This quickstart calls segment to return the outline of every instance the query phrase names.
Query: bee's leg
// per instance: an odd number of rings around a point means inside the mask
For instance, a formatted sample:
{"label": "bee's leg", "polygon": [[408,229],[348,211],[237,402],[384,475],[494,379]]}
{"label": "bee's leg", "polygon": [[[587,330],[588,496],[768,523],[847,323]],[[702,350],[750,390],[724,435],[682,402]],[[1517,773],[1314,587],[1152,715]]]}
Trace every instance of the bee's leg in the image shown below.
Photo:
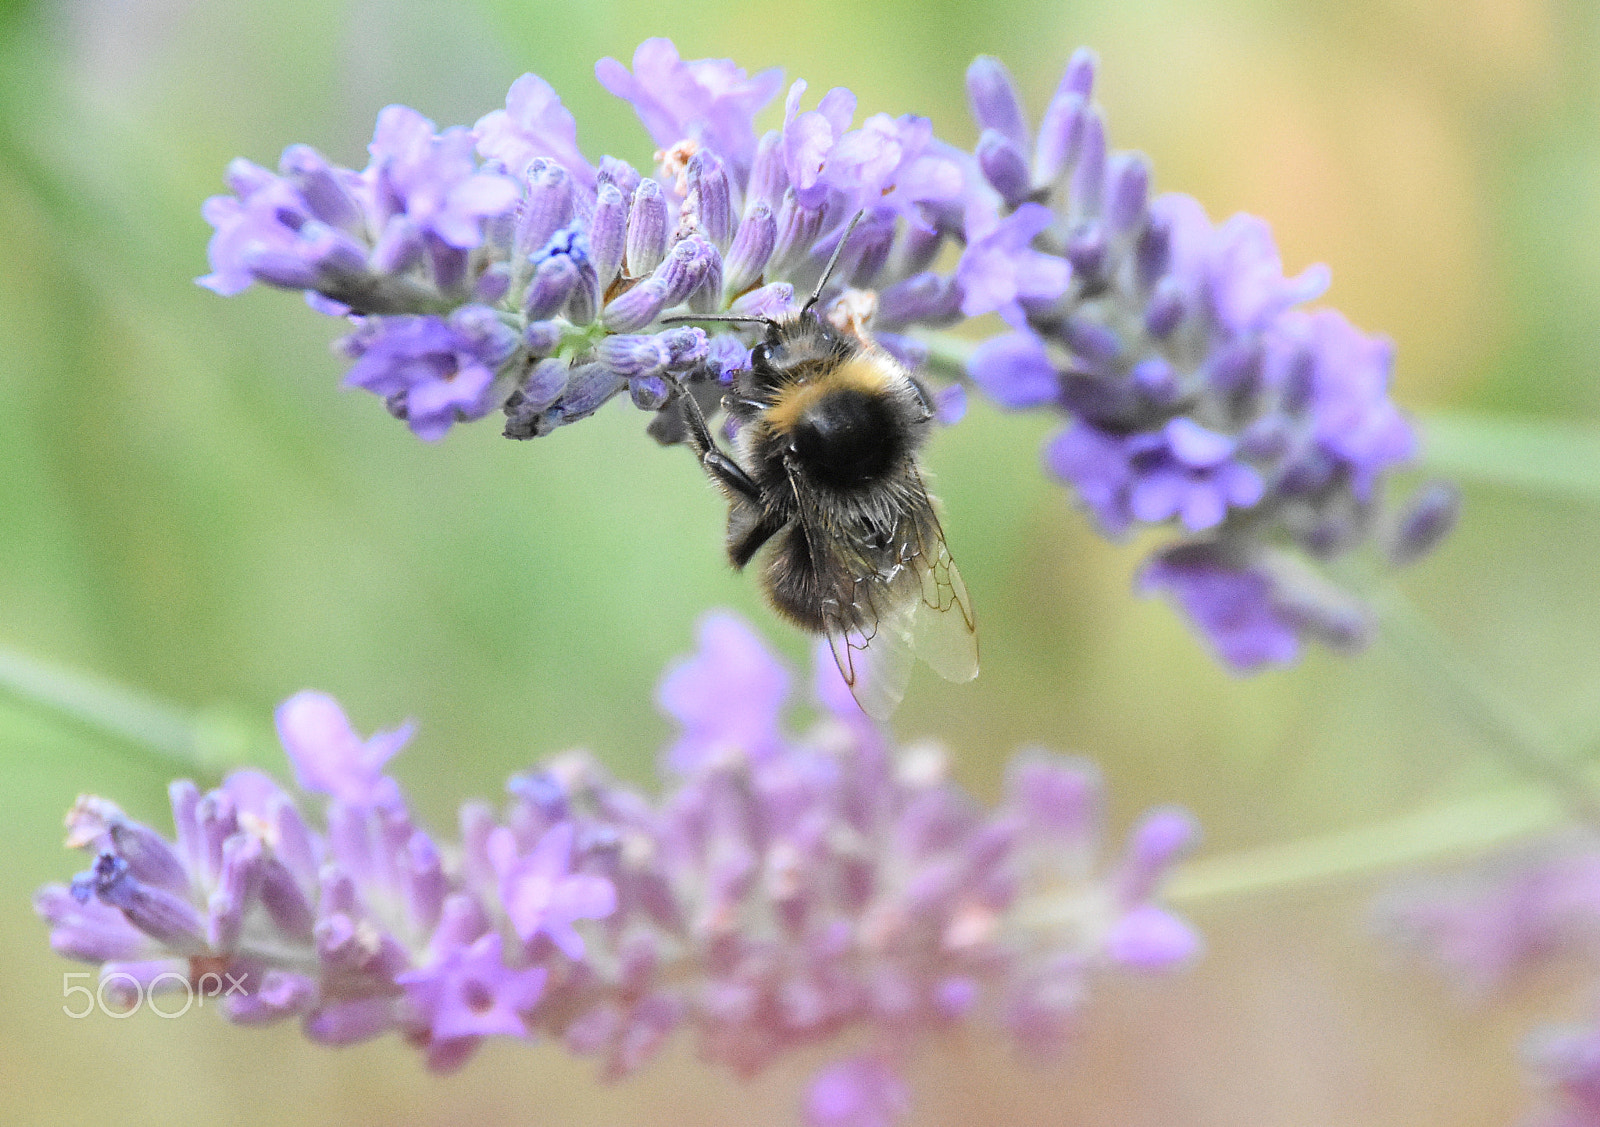
{"label": "bee's leg", "polygon": [[707,473],[733,495],[758,503],[763,499],[761,489],[735,461],[718,448],[699,404],[682,383],[674,380],[675,401],[680,403],[687,432],[685,440]]}
{"label": "bee's leg", "polygon": [[728,521],[727,548],[731,562],[736,569],[744,568],[760,548],[783,528],[787,522],[786,518],[762,506],[736,501],[731,508]]}

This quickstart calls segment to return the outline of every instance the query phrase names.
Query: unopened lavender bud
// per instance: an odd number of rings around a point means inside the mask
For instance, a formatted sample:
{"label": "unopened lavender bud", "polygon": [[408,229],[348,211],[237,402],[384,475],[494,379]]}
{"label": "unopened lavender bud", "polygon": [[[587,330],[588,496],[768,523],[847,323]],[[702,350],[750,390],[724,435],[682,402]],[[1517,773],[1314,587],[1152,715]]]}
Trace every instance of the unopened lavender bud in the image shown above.
{"label": "unopened lavender bud", "polygon": [[1097,846],[1102,799],[1102,783],[1098,771],[1086,761],[1075,761],[1036,752],[1019,755],[1007,773],[1007,805],[1021,816],[1031,832],[1039,836],[1052,854],[1059,856],[1062,850],[1087,851]]}
{"label": "unopened lavender bud", "polygon": [[1031,189],[1027,160],[1018,144],[993,128],[984,130],[977,147],[976,156],[983,175],[999,194],[1008,206],[1015,206],[1027,197]]}
{"label": "unopened lavender bud", "polygon": [[566,306],[566,317],[575,324],[581,326],[591,323],[599,312],[601,297],[599,282],[591,263],[584,261],[579,264],[575,284]]}
{"label": "unopened lavender bud", "polygon": [[761,319],[782,320],[794,312],[794,290],[792,284],[785,282],[769,284],[748,292],[733,301],[729,308],[731,315]]}
{"label": "unopened lavender bud", "polygon": [[1117,153],[1110,163],[1110,191],[1106,209],[1106,223],[1112,232],[1119,234],[1138,229],[1146,220],[1150,174],[1148,161],[1141,153]]}
{"label": "unopened lavender bud", "polygon": [[723,269],[721,253],[714,246],[708,245],[705,249],[703,263],[703,276],[701,282],[689,295],[688,302],[690,309],[697,313],[712,313],[720,309],[723,290]]}
{"label": "unopened lavender bud", "polygon": [[871,216],[857,225],[836,269],[838,280],[850,286],[865,288],[871,285],[887,261],[895,233],[894,217]]}
{"label": "unopened lavender bud", "polygon": [[1070,318],[1062,325],[1062,337],[1074,354],[1091,364],[1105,364],[1113,360],[1121,353],[1122,345],[1115,332],[1106,326],[1080,318]]}
{"label": "unopened lavender bud", "polygon": [[149,827],[125,818],[116,818],[108,825],[108,835],[114,851],[129,862],[130,871],[137,879],[178,894],[185,894],[189,888],[189,878],[180,857],[162,837]]}
{"label": "unopened lavender bud", "polygon": [[573,213],[573,194],[570,174],[559,163],[541,159],[530,165],[527,176],[528,188],[517,222],[513,252],[515,256],[529,256],[546,244],[557,231],[571,222]]}
{"label": "unopened lavender bud", "polygon": [[1239,450],[1248,457],[1261,460],[1274,460],[1280,458],[1287,451],[1291,438],[1290,423],[1282,414],[1266,414],[1252,423],[1239,435]]}
{"label": "unopened lavender bud", "polygon": [[197,910],[188,901],[162,889],[142,883],[132,875],[127,862],[111,853],[102,853],[91,870],[74,879],[72,892],[81,903],[91,895],[121,910],[131,924],[166,947],[180,954],[197,955],[206,951],[203,922]]}
{"label": "unopened lavender bud", "polygon": [[511,777],[506,784],[506,791],[523,806],[535,813],[539,821],[537,832],[541,834],[558,822],[569,818],[571,808],[571,796],[566,785],[552,771],[540,770],[519,773]]}
{"label": "unopened lavender bud", "polygon": [[710,149],[701,149],[689,160],[686,170],[688,193],[684,205],[686,214],[691,214],[696,218],[699,229],[719,251],[727,249],[734,234],[734,216],[729,179],[721,161]]}
{"label": "unopened lavender bud", "polygon": [[599,188],[594,214],[589,227],[590,257],[601,287],[608,287],[621,268],[626,246],[628,208],[627,199],[615,184],[602,183]]}
{"label": "unopened lavender bud", "polygon": [[271,185],[276,179],[271,171],[244,158],[234,158],[225,168],[224,181],[233,192],[242,199],[247,198],[256,192]]}
{"label": "unopened lavender bud", "polygon": [[666,280],[661,277],[652,277],[644,280],[607,304],[603,317],[605,324],[616,332],[627,333],[644,327],[653,321],[667,304],[668,288]]}
{"label": "unopened lavender bud", "polygon": [[724,294],[739,295],[759,280],[772,254],[776,238],[776,222],[769,206],[763,201],[757,201],[747,211],[724,261]]}
{"label": "unopened lavender bud", "polygon": [[642,410],[655,411],[664,407],[671,397],[672,391],[666,380],[658,375],[633,378],[629,382],[630,395],[635,406]]}
{"label": "unopened lavender bud", "polygon": [[196,813],[200,800],[200,792],[192,780],[175,780],[168,788],[169,801],[173,814],[177,853],[188,871],[197,874],[201,872],[202,849],[200,831]]}
{"label": "unopened lavender bud", "polygon": [[966,87],[973,117],[981,129],[994,131],[1007,140],[1019,151],[1028,144],[1028,127],[1019,96],[1009,71],[997,58],[979,55],[969,66],[966,73]]}
{"label": "unopened lavender bud", "polygon": [[667,203],[659,183],[652,178],[642,179],[635,192],[628,222],[625,257],[627,275],[634,277],[642,277],[655,271],[666,255],[669,235]]}
{"label": "unopened lavender bud", "polygon": [[1107,142],[1104,120],[1096,109],[1090,108],[1085,114],[1082,141],[1070,178],[1070,207],[1072,216],[1083,217],[1099,215],[1102,205],[1106,176]]}
{"label": "unopened lavender bud", "polygon": [[704,330],[694,327],[682,326],[657,335],[668,356],[666,366],[671,370],[681,370],[696,365],[708,357],[710,350],[709,341]]}
{"label": "unopened lavender bud", "polygon": [[318,271],[298,254],[262,247],[258,247],[246,252],[242,257],[246,268],[257,281],[270,286],[288,289],[311,289],[321,280]]}
{"label": "unopened lavender bud", "polygon": [[96,795],[80,794],[63,821],[68,833],[63,845],[71,849],[92,849],[96,852],[102,851],[107,844],[112,827],[119,822],[127,821],[127,817],[116,803]]}
{"label": "unopened lavender bud", "polygon": [[531,356],[538,358],[550,356],[559,348],[563,337],[563,332],[560,325],[551,320],[531,321],[523,331],[523,340]]}
{"label": "unopened lavender bud", "polygon": [[[1370,610],[1341,593],[1328,597],[1316,597],[1322,593],[1307,593],[1288,589],[1275,592],[1275,603],[1280,614],[1308,635],[1336,652],[1355,653],[1367,648],[1376,634],[1377,624]],[[1327,533],[1331,545],[1321,552],[1315,543],[1306,545],[1318,555],[1330,555],[1340,550],[1351,536],[1351,529],[1332,529]]]}
{"label": "unopened lavender bud", "polygon": [[1168,337],[1183,320],[1188,311],[1187,303],[1181,287],[1174,279],[1166,278],[1160,282],[1145,309],[1144,320],[1145,331],[1158,340]]}
{"label": "unopened lavender bud", "polygon": [[1164,407],[1174,404],[1180,396],[1180,386],[1178,376],[1171,364],[1162,357],[1157,356],[1138,362],[1130,372],[1130,378],[1137,389],[1153,404]]}
{"label": "unopened lavender bud", "polygon": [[1162,970],[1188,962],[1198,955],[1204,945],[1200,937],[1184,920],[1155,905],[1144,904],[1134,908],[1118,919],[1109,930],[1104,940],[1106,956],[1118,964],[1143,970]]}
{"label": "unopened lavender bud", "polygon": [[269,856],[261,861],[259,894],[260,902],[277,928],[287,936],[298,941],[310,943],[313,935],[314,910],[304,891],[289,868],[278,858]]}
{"label": "unopened lavender bud", "polygon": [[1136,281],[1141,290],[1148,290],[1159,282],[1169,269],[1171,257],[1171,230],[1166,221],[1149,215],[1145,228],[1139,236],[1135,248]]}
{"label": "unopened lavender bud", "polygon": [[1332,460],[1319,450],[1308,450],[1282,469],[1278,484],[1278,490],[1289,496],[1311,496],[1321,491],[1332,481],[1337,469]]}
{"label": "unopened lavender bud", "polygon": [[784,149],[782,136],[777,130],[768,130],[758,142],[746,192],[745,215],[750,216],[758,204],[765,205],[769,212],[775,213],[780,206],[785,189],[790,185],[784,161]]}
{"label": "unopened lavender bud", "polygon": [[1053,184],[1076,162],[1084,134],[1086,118],[1089,112],[1087,100],[1078,93],[1058,93],[1049,104],[1043,116],[1035,145],[1033,165],[1033,183],[1036,188]]}
{"label": "unopened lavender bud", "polygon": [[531,321],[541,321],[554,317],[565,308],[579,280],[579,269],[572,259],[564,255],[553,255],[539,263],[529,284],[524,301],[524,312]]}
{"label": "unopened lavender bud", "polygon": [[488,304],[498,303],[508,292],[510,284],[510,269],[507,263],[494,263],[484,270],[474,285],[473,292],[474,300]]}
{"label": "unopened lavender bud", "polygon": [[199,872],[207,879],[215,880],[220,877],[223,861],[223,847],[226,840],[238,831],[237,813],[233,800],[225,792],[213,791],[203,796],[198,802],[195,815],[200,834],[201,851]]}
{"label": "unopened lavender bud", "polygon": [[351,195],[334,169],[320,153],[306,145],[296,144],[287,148],[280,159],[279,170],[299,191],[314,215],[323,222],[350,232],[358,232],[363,222],[361,207]]}
{"label": "unopened lavender bud", "polygon": [[399,854],[404,866],[403,877],[407,903],[412,924],[420,931],[430,931],[439,923],[445,899],[449,891],[449,880],[444,871],[442,860],[437,848],[427,834],[419,830],[414,832]]}
{"label": "unopened lavender bud", "polygon": [[483,305],[464,305],[453,311],[447,319],[448,325],[470,343],[482,361],[495,369],[508,358],[517,345],[517,333],[492,309]]}
{"label": "unopened lavender bud", "polygon": [[1066,256],[1078,276],[1084,279],[1098,281],[1105,270],[1108,249],[1104,225],[1095,220],[1077,225],[1068,237],[1066,248]]}
{"label": "unopened lavender bud", "polygon": [[505,429],[506,438],[528,439],[546,434],[555,424],[545,427],[544,415],[567,389],[569,370],[566,362],[558,359],[548,359],[538,362],[522,385],[511,394],[503,408],[508,420]]}
{"label": "unopened lavender bud", "polygon": [[771,260],[771,271],[781,275],[794,268],[815,243],[822,221],[822,211],[801,205],[792,187],[786,190],[776,216],[776,237]]}
{"label": "unopened lavender bud", "polygon": [[50,943],[53,950],[67,957],[86,962],[133,959],[148,951],[152,941],[129,924],[121,912],[93,897],[90,874],[83,874],[82,882],[75,879],[71,888],[51,884],[37,891],[33,902],[35,911],[51,925]]}
{"label": "unopened lavender bud", "polygon": [[394,1001],[386,996],[325,1004],[306,1018],[303,1027],[307,1036],[320,1043],[333,1046],[350,1045],[380,1035],[394,1026]]}
{"label": "unopened lavender bud", "polygon": [[639,335],[617,334],[604,339],[594,348],[595,359],[624,379],[655,375],[668,367],[670,354],[663,340],[658,335]]}
{"label": "unopened lavender bud", "polygon": [[318,875],[319,888],[318,905],[320,914],[330,919],[339,916],[348,916],[359,913],[361,909],[359,896],[354,882],[350,875],[338,863],[328,863],[323,866]]}
{"label": "unopened lavender bud", "polygon": [[1280,366],[1278,378],[1281,411],[1296,416],[1310,408],[1316,387],[1316,359],[1308,349],[1298,347]]}
{"label": "unopened lavender bud", "polygon": [[376,273],[390,275],[404,273],[421,262],[425,254],[425,245],[422,232],[406,215],[397,215],[391,217],[385,225],[370,256],[371,267]]}
{"label": "unopened lavender bud", "polygon": [[615,185],[625,201],[632,198],[642,178],[640,173],[627,162],[611,156],[603,156],[596,172],[596,187],[607,184]]}
{"label": "unopened lavender bud", "polygon": [[235,835],[224,844],[222,872],[217,886],[208,903],[208,942],[213,951],[230,951],[236,946],[242,929],[244,914],[252,904],[259,889],[263,851],[260,839],[253,836]]}
{"label": "unopened lavender bud", "polygon": [[468,252],[450,245],[436,238],[430,238],[426,243],[427,258],[433,283],[440,292],[453,293],[461,288],[465,278],[469,261]]}
{"label": "unopened lavender bud", "polygon": [[588,364],[573,369],[569,376],[567,391],[557,403],[554,409],[560,411],[563,425],[591,415],[602,405],[622,390],[623,382],[616,374],[599,364]]}
{"label": "unopened lavender bud", "polygon": [[1072,92],[1085,99],[1092,95],[1098,58],[1091,48],[1081,47],[1076,49],[1070,59],[1058,89],[1062,92]]}
{"label": "unopened lavender bud", "polygon": [[656,273],[665,285],[664,305],[669,308],[687,299],[703,283],[709,263],[709,254],[714,252],[708,245],[697,237],[693,236],[679,241],[673,248],[671,255],[661,264]]}
{"label": "unopened lavender bud", "polygon": [[304,975],[273,969],[263,974],[259,985],[253,993],[224,995],[220,1000],[229,1020],[237,1024],[249,1026],[269,1024],[304,1013],[314,1002],[317,991],[316,984]]}
{"label": "unopened lavender bud", "polygon": [[598,1054],[612,1043],[623,1024],[624,1018],[617,1006],[607,1002],[595,1006],[574,1018],[564,1031],[563,1040],[564,1047],[575,1056],[586,1057]]}
{"label": "unopened lavender bud", "polygon": [[1390,562],[1395,566],[1404,566],[1430,553],[1455,526],[1460,513],[1461,497],[1459,490],[1451,483],[1435,482],[1421,488],[1412,496],[1393,533],[1388,552]]}
{"label": "unopened lavender bud", "polygon": [[968,406],[968,398],[966,389],[962,384],[953,383],[935,392],[934,413],[936,421],[943,426],[952,426],[964,419]]}
{"label": "unopened lavender bud", "polygon": [[928,356],[928,349],[926,344],[914,337],[888,332],[878,331],[873,334],[876,343],[907,368],[916,371],[922,369],[926,364]]}

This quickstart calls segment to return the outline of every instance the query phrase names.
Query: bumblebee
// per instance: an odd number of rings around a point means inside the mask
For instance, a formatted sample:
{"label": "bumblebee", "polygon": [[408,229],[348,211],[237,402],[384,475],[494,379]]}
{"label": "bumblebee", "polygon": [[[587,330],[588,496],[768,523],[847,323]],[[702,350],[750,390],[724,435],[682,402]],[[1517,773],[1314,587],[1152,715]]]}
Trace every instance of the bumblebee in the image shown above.
{"label": "bumblebee", "polygon": [[971,680],[979,669],[975,622],[967,590],[952,559],[916,459],[933,426],[932,396],[913,374],[863,333],[845,333],[815,312],[817,303],[850,232],[848,228],[809,301],[788,320],[692,317],[683,320],[755,320],[767,329],[721,405],[736,426],[735,455],[721,450],[706,422],[703,403],[681,384],[674,389],[685,442],[730,503],[726,550],[735,569],[742,569],[764,550],[759,574],[773,609],[804,630],[826,636],[840,672],[865,713],[885,719],[903,698],[914,655],[951,681]]}

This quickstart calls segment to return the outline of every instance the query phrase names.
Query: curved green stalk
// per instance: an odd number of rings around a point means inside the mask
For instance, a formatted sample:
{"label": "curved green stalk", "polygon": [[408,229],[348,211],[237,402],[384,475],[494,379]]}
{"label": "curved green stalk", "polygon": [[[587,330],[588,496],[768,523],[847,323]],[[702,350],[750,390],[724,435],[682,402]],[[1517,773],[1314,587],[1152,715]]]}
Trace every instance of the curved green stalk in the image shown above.
{"label": "curved green stalk", "polygon": [[252,742],[237,723],[210,711],[184,710],[112,682],[85,673],[42,661],[8,646],[0,645],[0,693],[47,711],[69,722],[80,724],[136,748],[146,756],[185,773],[214,774],[220,762],[246,754]]}

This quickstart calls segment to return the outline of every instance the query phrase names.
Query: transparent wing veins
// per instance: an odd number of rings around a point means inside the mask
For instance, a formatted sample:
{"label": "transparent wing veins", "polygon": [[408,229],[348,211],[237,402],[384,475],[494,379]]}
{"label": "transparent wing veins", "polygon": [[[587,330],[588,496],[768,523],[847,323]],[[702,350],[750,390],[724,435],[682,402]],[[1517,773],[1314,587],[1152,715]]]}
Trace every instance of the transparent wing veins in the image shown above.
{"label": "transparent wing veins", "polygon": [[[969,595],[945,543],[940,525],[920,478],[915,478],[913,500],[895,532],[895,561],[887,566],[872,563],[863,553],[847,552],[850,575],[823,596],[821,611],[831,652],[842,676],[865,713],[881,721],[888,717],[903,699],[915,654],[947,680],[966,681],[976,676],[978,665],[976,630]],[[846,547],[829,538],[800,488],[791,481],[802,530],[815,562],[822,552]]]}

